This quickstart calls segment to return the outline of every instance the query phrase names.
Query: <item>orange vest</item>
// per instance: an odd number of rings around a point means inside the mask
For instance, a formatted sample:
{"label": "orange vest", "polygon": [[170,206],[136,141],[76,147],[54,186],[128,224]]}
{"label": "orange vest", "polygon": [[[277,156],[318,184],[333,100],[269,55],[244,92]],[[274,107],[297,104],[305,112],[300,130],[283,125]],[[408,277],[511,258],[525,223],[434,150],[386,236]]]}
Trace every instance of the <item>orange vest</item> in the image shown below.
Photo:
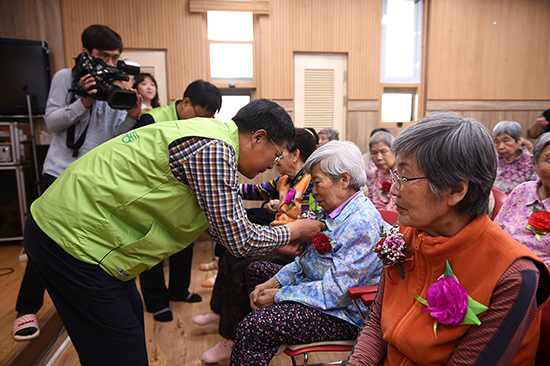
{"label": "orange vest", "polygon": [[[385,291],[382,306],[382,322],[381,326],[384,340],[389,343],[384,365],[438,365],[447,364],[460,339],[472,325],[455,326],[439,324],[437,328],[437,339],[434,334],[434,320],[429,311],[421,313],[426,307],[414,298],[415,293],[426,299],[427,290],[445,271],[447,259],[455,275],[470,297],[488,307],[493,290],[498,281],[510,265],[519,258],[527,257],[533,260],[540,272],[538,295],[546,301],[548,296],[547,286],[550,282],[550,275],[548,269],[540,259],[529,250],[507,235],[485,215],[474,220],[455,236],[450,238],[429,236],[425,233],[411,228],[402,228],[402,232],[406,238],[407,246],[414,248],[407,253],[407,257],[413,256],[413,260],[403,263],[405,279],[401,279],[396,266],[386,269]],[[533,365],[539,340],[542,305],[515,358],[511,365]],[[484,313],[479,315],[482,323]]]}

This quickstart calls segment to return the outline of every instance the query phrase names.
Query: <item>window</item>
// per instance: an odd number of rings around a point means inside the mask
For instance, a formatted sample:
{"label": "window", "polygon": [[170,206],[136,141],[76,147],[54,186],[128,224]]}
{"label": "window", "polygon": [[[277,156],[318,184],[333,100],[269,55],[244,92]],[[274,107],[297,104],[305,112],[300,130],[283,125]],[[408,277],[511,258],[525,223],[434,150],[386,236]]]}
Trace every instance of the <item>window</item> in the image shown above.
{"label": "window", "polygon": [[382,32],[381,73],[381,82],[386,83],[420,83],[421,79],[422,49],[422,20],[423,0],[383,0]]}
{"label": "window", "polygon": [[254,49],[253,26],[253,14],[249,12],[221,11],[207,11],[208,34],[210,58],[210,71],[212,81],[219,86],[228,84],[232,87],[239,86],[252,87],[254,78]]}
{"label": "window", "polygon": [[221,89],[222,97],[222,106],[219,112],[215,116],[216,119],[226,122],[232,119],[236,114],[239,110],[251,101],[251,91],[248,89]]}
{"label": "window", "polygon": [[417,119],[418,100],[416,90],[416,88],[384,88],[384,93],[382,94],[381,109],[381,121],[387,123],[400,123],[413,121]]}

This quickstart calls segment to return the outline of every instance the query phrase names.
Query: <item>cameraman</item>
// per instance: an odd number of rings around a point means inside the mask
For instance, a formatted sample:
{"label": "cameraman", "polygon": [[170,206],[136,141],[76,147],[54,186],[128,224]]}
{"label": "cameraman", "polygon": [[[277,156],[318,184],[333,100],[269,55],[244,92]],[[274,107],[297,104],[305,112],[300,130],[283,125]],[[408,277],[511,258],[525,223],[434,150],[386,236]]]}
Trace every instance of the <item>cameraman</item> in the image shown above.
{"label": "cameraman", "polygon": [[[47,189],[66,168],[70,164],[94,148],[119,134],[127,131],[133,127],[141,109],[141,98],[139,95],[133,108],[127,111],[112,109],[106,101],[100,101],[93,98],[96,83],[93,77],[86,75],[78,80],[78,84],[90,95],[82,98],[73,92],[73,74],[71,69],[61,69],[53,77],[48,98],[45,115],[46,126],[52,133],[52,138],[43,167],[43,175],[40,183],[41,193]],[[15,340],[28,340],[36,338],[39,334],[39,327],[35,313],[43,306],[44,289],[31,264],[27,263],[26,271],[21,284],[16,306],[17,315],[12,332]],[[109,66],[115,67],[123,49],[122,39],[116,32],[104,25],[92,25],[83,30],[82,37],[83,52],[91,56],[97,56]]]}

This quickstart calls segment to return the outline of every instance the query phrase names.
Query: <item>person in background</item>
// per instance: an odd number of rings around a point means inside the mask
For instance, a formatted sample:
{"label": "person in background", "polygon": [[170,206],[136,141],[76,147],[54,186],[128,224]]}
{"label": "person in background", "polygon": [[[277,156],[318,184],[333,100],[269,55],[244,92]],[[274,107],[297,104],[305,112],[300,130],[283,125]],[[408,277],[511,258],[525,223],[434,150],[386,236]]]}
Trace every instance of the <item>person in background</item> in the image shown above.
{"label": "person in background", "polygon": [[[365,195],[368,195],[368,191],[372,184],[372,180],[374,176],[374,173],[377,169],[371,157],[370,150],[362,155],[366,168],[367,179],[367,183],[365,187],[362,187],[363,191],[364,191]],[[370,135],[370,139],[376,132],[391,132],[385,128],[375,128]]]}
{"label": "person in background", "polygon": [[494,220],[507,234],[531,250],[550,267],[550,235],[547,234],[550,229],[549,222],[550,213],[550,133],[543,133],[533,149],[533,156],[532,161],[539,179],[522,183],[511,192]]}
{"label": "person in background", "polygon": [[238,324],[230,365],[267,365],[283,345],[333,340],[356,339],[363,322],[347,293],[347,288],[378,284],[383,266],[373,249],[380,239],[380,229],[389,227],[371,202],[359,188],[365,184],[365,169],[360,149],[350,141],[331,141],[317,149],[308,159],[304,168],[312,177],[314,194],[325,215],[327,230],[314,239],[313,244],[308,244],[305,252],[291,263],[283,266],[267,262],[253,262],[247,270],[247,281],[251,291],[250,304],[253,311]]}
{"label": "person in background", "polygon": [[550,131],[550,125],[549,127],[550,117],[550,108],[539,115],[535,122],[531,126],[528,131],[527,136],[530,139],[536,139],[542,134]]}
{"label": "person in background", "polygon": [[498,154],[498,167],[496,179],[494,183],[494,187],[508,194],[517,186],[524,182],[537,180],[538,177],[534,169],[531,159],[531,154],[526,146],[522,145],[523,139],[521,126],[518,122],[512,121],[500,121],[493,129],[493,138],[495,147]]}
{"label": "person in background", "polygon": [[[193,322],[199,325],[206,325],[212,323],[219,323],[219,332],[223,339],[212,348],[203,354],[202,359],[208,363],[215,363],[230,356],[236,330],[239,323],[251,310],[249,302],[249,292],[246,285],[245,272],[249,264],[255,261],[268,261],[283,265],[292,261],[296,256],[275,251],[269,253],[241,258],[237,258],[227,252],[221,260],[218,276],[215,283],[210,304],[212,312],[194,317]],[[309,210],[310,195],[313,187],[312,177],[303,170],[306,160],[316,150],[316,142],[313,134],[308,129],[296,128],[294,142],[288,145],[283,151],[282,159],[275,164],[281,176],[270,181],[258,184],[241,184],[239,190],[241,197],[246,200],[266,200],[271,199],[277,202],[277,219],[272,218],[272,224],[282,224],[285,219],[295,221],[301,213]],[[247,209],[248,218],[253,219]]]}
{"label": "person in background", "polygon": [[[107,102],[94,99],[96,81],[89,75],[83,76],[78,82],[82,88],[88,92],[89,96],[83,97],[73,94],[73,71],[67,68],[56,72],[51,83],[44,119],[46,126],[53,134],[43,166],[43,174],[40,180],[40,189],[42,194],[69,165],[91,150],[117,135],[128,130],[135,124],[139,114],[141,99],[139,95],[134,107],[129,111],[112,109]],[[34,270],[31,260],[27,264],[20,287],[16,305],[17,316],[12,329],[13,339],[20,341],[35,339],[40,333],[36,314],[43,304],[45,288]],[[104,25],[96,25],[88,26],[82,33],[82,51],[92,57],[98,57],[111,67],[116,67],[123,48],[122,39],[115,31]]]}
{"label": "person in background", "polygon": [[140,73],[134,80],[133,88],[137,90],[138,94],[142,96],[142,100],[143,100],[140,113],[140,116],[154,108],[160,107],[158,91],[158,87],[157,83],[155,79],[151,74],[147,73]]}
{"label": "person in background", "polygon": [[[99,146],[68,167],[48,190],[33,203],[25,225],[24,244],[28,257],[48,291],[83,365],[148,365],[144,325],[143,304],[134,281],[136,276],[189,245],[205,231],[213,241],[221,243],[236,257],[278,249],[296,240],[309,240],[326,226],[319,220],[302,220],[275,227],[254,225],[248,221],[238,191],[238,172],[250,179],[270,168],[282,157],[283,150],[294,137],[294,127],[290,116],[281,106],[265,99],[256,99],[240,109],[231,121],[225,122],[207,118],[197,118],[159,123],[128,132]],[[298,245],[290,245],[288,251],[298,251]]]}
{"label": "person in background", "polygon": [[339,140],[339,133],[336,129],[332,128],[325,128],[321,130],[320,130],[318,134],[319,140],[319,146],[321,146],[331,141],[338,140]]}
{"label": "person in background", "polygon": [[491,136],[480,122],[449,112],[441,112],[430,115],[403,130],[391,145],[397,161],[397,172],[393,174],[392,190],[399,215],[400,232],[387,236],[384,243],[399,253],[397,261],[394,256],[384,256],[386,263],[370,313],[349,357],[341,366],[422,364],[429,365],[533,365],[539,338],[541,313],[549,297],[550,273],[540,258],[506,234],[487,215],[489,195],[497,172],[497,157]]}
{"label": "person in background", "polygon": [[[140,285],[146,309],[153,314],[155,320],[161,322],[168,322],[173,320],[173,315],[169,306],[169,301],[199,302],[203,299],[199,295],[188,291],[191,279],[191,267],[193,255],[193,243],[184,249],[174,254],[168,258],[169,264],[169,283],[167,289],[164,275],[163,262],[159,263],[149,270],[144,272],[140,276]],[[222,102],[221,93],[215,85],[203,80],[198,80],[189,84],[184,93],[184,98],[176,101],[170,105],[153,109],[147,112],[139,119],[139,126],[148,123],[155,123],[180,120],[199,117],[211,119],[220,110]]]}
{"label": "person in background", "polygon": [[389,192],[392,184],[391,172],[396,169],[395,158],[391,150],[391,145],[394,139],[393,135],[388,132],[381,131],[374,134],[371,138],[369,144],[371,158],[376,167],[373,178],[371,187],[368,192],[368,196],[371,200],[377,209],[395,210],[396,208],[394,201],[395,197]]}

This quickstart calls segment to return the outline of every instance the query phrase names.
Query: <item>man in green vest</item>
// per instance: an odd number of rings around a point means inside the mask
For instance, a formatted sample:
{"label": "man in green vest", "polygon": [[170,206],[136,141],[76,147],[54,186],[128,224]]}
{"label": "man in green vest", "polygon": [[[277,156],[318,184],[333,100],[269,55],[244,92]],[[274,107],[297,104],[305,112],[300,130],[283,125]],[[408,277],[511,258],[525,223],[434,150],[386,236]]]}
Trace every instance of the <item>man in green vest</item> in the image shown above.
{"label": "man in green vest", "polygon": [[[169,284],[167,289],[162,262],[140,275],[140,286],[146,310],[152,313],[155,320],[162,322],[172,321],[173,317],[169,305],[170,301],[201,302],[202,298],[197,294],[188,292],[191,276],[191,267],[193,255],[193,244],[169,257]],[[187,86],[182,99],[178,99],[170,105],[156,108],[141,116],[136,124],[136,128],[150,124],[168,121],[184,120],[197,117],[212,118],[221,108],[222,99],[220,90],[210,82],[202,80],[196,80]]]}
{"label": "man in green vest", "polygon": [[44,194],[32,204],[25,227],[25,247],[29,258],[49,293],[78,353],[82,365],[148,365],[143,322],[143,306],[133,279],[165,258],[187,247],[205,230],[212,240],[223,245],[235,256],[266,252],[285,246],[296,239],[310,241],[312,236],[326,227],[321,221],[301,220],[277,227],[256,225],[249,222],[238,193],[238,172],[251,179],[285,157],[283,152],[288,142],[294,138],[294,126],[288,113],[276,103],[259,98],[245,106],[227,123],[207,118],[197,118],[153,124],[114,138],[93,150],[68,167]]}

